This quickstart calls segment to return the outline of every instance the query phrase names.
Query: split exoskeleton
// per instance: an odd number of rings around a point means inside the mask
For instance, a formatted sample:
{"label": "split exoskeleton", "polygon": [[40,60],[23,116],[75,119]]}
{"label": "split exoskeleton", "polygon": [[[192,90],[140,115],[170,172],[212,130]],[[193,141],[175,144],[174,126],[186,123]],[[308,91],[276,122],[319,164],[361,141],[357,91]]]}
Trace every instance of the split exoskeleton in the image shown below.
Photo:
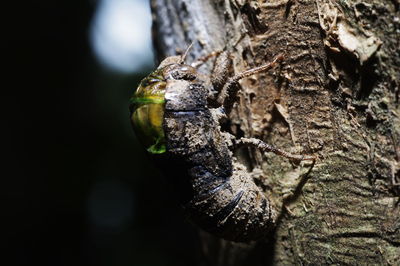
{"label": "split exoskeleton", "polygon": [[242,242],[260,239],[274,226],[276,215],[263,191],[257,186],[246,168],[234,159],[232,150],[239,145],[254,146],[265,152],[272,152],[297,161],[304,160],[315,160],[312,156],[293,155],[254,138],[245,138],[237,139],[227,132],[222,132],[219,119],[224,116],[224,111],[231,110],[240,87],[237,81],[251,75],[270,69],[284,58],[280,54],[270,63],[243,72],[226,79],[229,59],[226,53],[214,53],[217,57],[214,73],[208,76],[198,72],[197,67],[211,56],[206,57],[189,65],[184,63],[187,51],[183,56],[171,56],[162,61],[159,67],[142,81],[131,99],[131,120],[137,135],[151,154],[168,154],[168,158],[183,163],[191,191],[189,200],[184,203],[184,209],[190,220],[205,230],[217,236],[228,240]]}

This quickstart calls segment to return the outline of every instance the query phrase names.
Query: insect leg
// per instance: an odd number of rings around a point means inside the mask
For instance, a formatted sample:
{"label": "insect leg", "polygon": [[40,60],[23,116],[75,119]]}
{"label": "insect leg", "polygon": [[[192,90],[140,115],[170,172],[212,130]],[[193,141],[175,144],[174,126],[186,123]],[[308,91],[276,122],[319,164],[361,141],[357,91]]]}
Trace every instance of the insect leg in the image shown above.
{"label": "insect leg", "polygon": [[217,108],[221,106],[217,101],[217,98],[225,84],[229,76],[228,74],[229,70],[230,60],[228,53],[229,52],[223,51],[225,52],[219,52],[218,56],[214,64],[214,66],[211,72],[210,79],[212,86],[209,93],[208,98],[208,102],[210,107],[214,107]]}
{"label": "insect leg", "polygon": [[238,81],[244,78],[260,72],[266,71],[270,69],[276,65],[278,61],[283,60],[283,54],[278,54],[273,61],[267,64],[247,70],[236,75],[228,80],[225,84],[217,99],[218,104],[224,106],[226,111],[229,112],[234,104],[237,93],[240,88],[238,85]]}
{"label": "insect leg", "polygon": [[317,157],[309,155],[304,155],[292,154],[280,149],[266,143],[258,139],[254,138],[242,138],[237,141],[237,145],[251,146],[255,147],[263,151],[268,152],[272,152],[276,154],[299,162],[303,160],[312,160],[314,163]]}
{"label": "insect leg", "polygon": [[227,52],[223,52],[216,60],[214,67],[211,74],[211,81],[215,90],[216,90],[217,94],[218,95],[223,87],[227,80],[229,69],[230,61],[229,56]]}
{"label": "insect leg", "polygon": [[216,89],[218,94],[222,88],[222,87],[226,81],[228,74],[229,60],[228,53],[221,50],[218,50],[213,52],[198,59],[190,65],[193,67],[197,68],[199,67],[213,57],[217,57],[217,58],[212,71],[211,72],[211,82],[213,85],[214,89]]}
{"label": "insect leg", "polygon": [[212,58],[215,57],[219,56],[223,51],[221,50],[216,50],[218,51],[211,52],[211,53],[199,58],[195,61],[190,64],[192,67],[197,68],[199,67]]}

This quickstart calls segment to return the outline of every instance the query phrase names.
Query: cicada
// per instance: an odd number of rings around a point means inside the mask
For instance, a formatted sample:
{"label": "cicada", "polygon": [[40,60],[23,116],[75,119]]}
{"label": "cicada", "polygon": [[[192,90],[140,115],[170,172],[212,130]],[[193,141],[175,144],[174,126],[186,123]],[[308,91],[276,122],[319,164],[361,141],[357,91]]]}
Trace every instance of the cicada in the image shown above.
{"label": "cicada", "polygon": [[183,194],[188,195],[182,204],[186,214],[198,226],[217,236],[231,241],[246,242],[263,238],[274,225],[277,216],[265,194],[255,183],[247,169],[234,156],[233,149],[240,145],[252,145],[264,151],[272,152],[294,160],[314,160],[313,156],[291,154],[267,144],[258,139],[250,138],[237,139],[229,133],[221,131],[220,121],[225,115],[225,110],[231,110],[240,87],[238,81],[251,75],[270,69],[284,58],[280,54],[270,63],[243,72],[228,78],[228,57],[226,53],[214,53],[217,57],[215,70],[220,72],[206,75],[199,72],[197,67],[211,56],[206,57],[189,64],[185,63],[186,53],[182,56],[173,56],[165,58],[156,70],[142,80],[130,101],[131,121],[136,133],[148,152],[156,156],[161,154],[175,165],[185,174],[176,181],[177,176],[171,178],[172,183],[187,183]]}

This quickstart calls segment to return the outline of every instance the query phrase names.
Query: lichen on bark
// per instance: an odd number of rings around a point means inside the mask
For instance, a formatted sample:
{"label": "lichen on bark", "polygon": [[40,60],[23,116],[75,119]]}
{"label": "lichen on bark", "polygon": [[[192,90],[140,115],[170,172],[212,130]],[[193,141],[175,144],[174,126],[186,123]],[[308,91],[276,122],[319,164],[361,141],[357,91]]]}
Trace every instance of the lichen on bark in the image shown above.
{"label": "lichen on bark", "polygon": [[[254,173],[254,179],[267,193],[281,214],[277,227],[267,245],[261,244],[251,253],[249,247],[235,249],[237,259],[231,254],[225,265],[238,265],[250,260],[255,265],[266,265],[272,262],[277,265],[307,264],[400,265],[400,106],[399,102],[400,64],[400,22],[398,1],[329,1],[325,0],[307,1],[290,0],[286,1],[204,0],[152,0],[154,40],[159,59],[178,53],[194,42],[191,59],[225,48],[232,54],[234,73],[269,62],[279,53],[284,53],[285,58],[280,66],[269,72],[260,74],[242,81],[238,103],[230,115],[229,130],[237,136],[256,137],[292,152],[314,154],[319,158],[307,176],[308,166],[297,166],[275,155],[264,154],[252,149],[239,151],[238,156]],[[243,259],[240,250],[246,250],[247,258]],[[260,252],[268,253],[270,257],[258,256]],[[209,70],[213,65],[207,64],[203,70]]]}

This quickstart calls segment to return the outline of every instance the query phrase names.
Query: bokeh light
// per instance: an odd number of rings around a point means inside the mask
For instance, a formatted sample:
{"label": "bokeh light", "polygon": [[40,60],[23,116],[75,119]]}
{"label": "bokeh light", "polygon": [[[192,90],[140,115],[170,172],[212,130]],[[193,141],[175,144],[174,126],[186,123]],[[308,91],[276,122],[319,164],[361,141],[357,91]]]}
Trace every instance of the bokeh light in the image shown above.
{"label": "bokeh light", "polygon": [[151,16],[150,12],[149,1],[143,0],[99,0],[95,15],[92,21],[90,33],[90,38],[93,49],[100,63],[110,69],[119,72],[126,73],[139,72],[141,68],[148,67],[152,57],[151,40]]}

